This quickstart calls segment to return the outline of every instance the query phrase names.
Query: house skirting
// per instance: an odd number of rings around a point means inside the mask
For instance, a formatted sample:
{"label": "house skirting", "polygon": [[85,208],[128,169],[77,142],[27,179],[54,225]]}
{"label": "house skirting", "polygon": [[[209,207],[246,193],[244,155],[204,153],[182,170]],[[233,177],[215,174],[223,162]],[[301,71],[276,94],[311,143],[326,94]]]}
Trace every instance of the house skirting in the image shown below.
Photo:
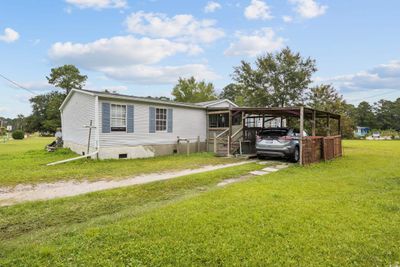
{"label": "house skirting", "polygon": [[[98,155],[98,159],[118,159],[125,156],[126,153],[126,158],[144,158],[167,155],[174,154],[187,154],[187,143],[185,142],[180,144],[171,144],[149,145],[127,146],[104,147],[100,147]],[[87,146],[77,144],[69,142],[64,142],[64,147],[69,148],[76,153],[82,155],[87,152]],[[197,142],[193,142],[189,144],[189,149],[190,153],[201,152],[206,151],[206,146],[205,142],[201,142],[199,148]],[[90,147],[90,153],[95,151],[95,147]]]}

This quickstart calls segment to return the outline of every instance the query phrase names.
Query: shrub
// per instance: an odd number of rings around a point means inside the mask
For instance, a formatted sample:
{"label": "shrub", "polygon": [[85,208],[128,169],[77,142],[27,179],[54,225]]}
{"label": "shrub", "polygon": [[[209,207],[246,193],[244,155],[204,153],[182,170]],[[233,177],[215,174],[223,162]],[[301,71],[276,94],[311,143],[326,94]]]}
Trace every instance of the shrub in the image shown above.
{"label": "shrub", "polygon": [[17,130],[12,133],[12,138],[15,139],[20,140],[24,139],[24,132],[20,130]]}

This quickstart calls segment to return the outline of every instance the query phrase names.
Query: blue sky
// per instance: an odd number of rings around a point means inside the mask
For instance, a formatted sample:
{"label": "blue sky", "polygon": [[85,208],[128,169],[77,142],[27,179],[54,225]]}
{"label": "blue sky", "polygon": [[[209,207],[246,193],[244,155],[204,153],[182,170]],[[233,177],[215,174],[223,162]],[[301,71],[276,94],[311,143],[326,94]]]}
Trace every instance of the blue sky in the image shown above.
{"label": "blue sky", "polygon": [[[231,82],[231,73],[241,60],[254,61],[255,57],[263,53],[276,51],[285,46],[317,60],[318,71],[314,76],[315,83],[332,83],[350,103],[357,103],[364,100],[372,102],[382,98],[393,99],[400,97],[400,24],[399,18],[400,0],[375,1],[371,0],[334,1],[322,0],[220,0],[206,1],[144,0],[140,1],[124,0],[61,0],[57,1],[15,0],[2,0],[0,6],[0,73],[37,93],[53,90],[46,82],[45,76],[49,74],[51,68],[64,64],[76,64],[89,78],[85,88],[97,90],[110,89],[122,93],[143,96],[169,96],[173,86],[179,76],[194,76],[214,83],[218,91]],[[28,100],[32,95],[0,78],[0,116],[13,117],[20,113],[27,115],[32,111]]]}

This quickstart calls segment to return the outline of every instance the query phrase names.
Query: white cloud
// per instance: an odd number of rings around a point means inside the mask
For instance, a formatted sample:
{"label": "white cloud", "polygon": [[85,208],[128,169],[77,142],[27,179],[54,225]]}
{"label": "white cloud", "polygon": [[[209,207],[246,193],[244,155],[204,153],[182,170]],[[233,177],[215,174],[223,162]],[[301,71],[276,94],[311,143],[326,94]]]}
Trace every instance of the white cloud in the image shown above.
{"label": "white cloud", "polygon": [[77,7],[82,9],[89,8],[97,9],[114,8],[123,8],[127,7],[127,1],[125,0],[66,0],[66,2]]}
{"label": "white cloud", "polygon": [[[21,82],[17,83],[19,84],[23,87],[32,91],[40,93],[38,92],[45,92],[57,89],[57,88],[50,84],[45,80],[39,80],[35,81],[29,81]],[[19,91],[23,90],[22,89],[11,83],[7,83],[7,87],[8,86]]]}
{"label": "white cloud", "polygon": [[41,41],[40,39],[33,39],[35,40],[31,40],[32,45],[34,46],[38,45]]}
{"label": "white cloud", "polygon": [[191,15],[182,14],[169,17],[164,14],[156,13],[146,13],[140,10],[139,12],[133,13],[126,19],[126,24],[129,32],[154,37],[169,38],[173,38],[180,41],[198,42],[205,43],[210,43],[224,36],[223,30],[215,27],[216,22],[213,20],[197,20]]}
{"label": "white cloud", "polygon": [[114,37],[109,39],[102,39],[89,43],[72,43],[70,42],[53,44],[49,52],[49,57],[53,63],[62,64],[74,64],[85,69],[99,72],[110,78],[123,81],[145,84],[163,84],[176,82],[179,77],[194,76],[203,79],[211,80],[219,77],[204,64],[192,64],[180,66],[153,66],[162,60],[180,53],[190,54],[198,51],[199,48],[190,44],[175,42],[164,39],[136,38],[131,35]]}
{"label": "white cloud", "polygon": [[293,21],[293,18],[290,16],[285,16],[287,15],[283,16],[282,15],[282,19],[285,23],[289,23]]}
{"label": "white cloud", "polygon": [[24,82],[20,83],[22,86],[28,89],[35,91],[48,91],[56,89],[53,85],[48,83],[49,82],[44,80],[42,81],[32,81]]}
{"label": "white cloud", "polygon": [[117,67],[110,67],[102,68],[101,71],[106,75],[111,78],[128,82],[132,82],[140,84],[167,84],[176,83],[179,77],[188,77],[193,76],[197,79],[214,80],[220,77],[216,74],[205,65],[203,64],[187,64],[189,65],[175,66],[157,66],[135,65],[121,68]]}
{"label": "white cloud", "polygon": [[391,91],[400,93],[400,60],[396,60],[388,63],[379,65],[369,70],[361,71],[354,74],[341,75],[328,78],[320,78],[322,77],[316,79],[317,82],[330,83],[339,89],[342,93],[353,94],[357,97],[357,94],[363,94],[367,92],[380,93],[391,92]]}
{"label": "white cloud", "polygon": [[254,20],[259,19],[264,20],[268,20],[273,18],[271,14],[270,8],[264,1],[258,0],[252,0],[249,6],[246,7],[245,10],[244,14],[247,19]]}
{"label": "white cloud", "polygon": [[216,11],[216,10],[221,8],[221,6],[218,2],[210,1],[209,1],[205,7],[204,10],[205,13],[211,13]]}
{"label": "white cloud", "polygon": [[308,19],[316,17],[323,15],[326,11],[328,7],[326,5],[322,5],[318,3],[314,0],[288,0],[292,3],[296,5],[295,11],[302,17]]}
{"label": "white cloud", "polygon": [[19,33],[14,30],[10,28],[5,28],[4,33],[3,35],[0,35],[0,41],[1,41],[9,43],[13,42],[19,39],[20,36]]}
{"label": "white cloud", "polygon": [[270,28],[264,28],[259,31],[255,31],[252,35],[247,35],[240,33],[236,34],[238,40],[230,44],[229,48],[225,50],[225,55],[230,56],[237,56],[242,55],[254,57],[261,54],[268,52],[272,52],[280,48],[284,45],[284,39],[280,37],[276,36],[275,32]]}
{"label": "white cloud", "polygon": [[185,53],[189,54],[198,53],[200,48],[187,44],[175,42],[164,39],[137,38],[130,35],[126,36],[118,36],[107,39],[107,38],[100,39],[89,43],[73,43],[69,42],[61,43],[60,42],[53,44],[49,52],[50,59],[54,62],[59,63],[66,63],[75,64],[88,69],[109,66],[125,66],[135,64],[153,64],[158,62],[167,57],[172,56],[178,53]]}

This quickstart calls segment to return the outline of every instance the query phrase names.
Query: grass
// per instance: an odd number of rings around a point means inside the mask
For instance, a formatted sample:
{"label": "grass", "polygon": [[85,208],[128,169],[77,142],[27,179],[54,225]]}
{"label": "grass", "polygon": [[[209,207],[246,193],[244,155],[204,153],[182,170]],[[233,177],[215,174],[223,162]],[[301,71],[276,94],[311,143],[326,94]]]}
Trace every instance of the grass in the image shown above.
{"label": "grass", "polygon": [[59,180],[74,179],[86,179],[91,180],[109,178],[121,178],[146,173],[159,172],[195,168],[207,165],[211,165],[236,162],[236,159],[216,158],[211,154],[207,153],[194,153],[189,156],[183,155],[177,155],[143,159],[125,160],[103,160],[97,161],[84,159],[55,166],[46,166],[47,163],[58,161],[64,159],[75,157],[76,154],[67,149],[61,149],[51,153],[44,151],[45,145],[51,142],[54,138],[35,137],[23,140],[13,140],[6,143],[0,143],[0,186],[12,186],[22,183],[30,183],[51,182]]}
{"label": "grass", "polygon": [[262,265],[331,266],[393,266],[400,263],[400,141],[344,141],[345,155],[342,159],[305,167],[294,167],[222,188],[213,187],[219,180],[235,175],[246,173],[252,164],[157,183],[95,193],[77,197],[0,208],[1,227],[0,266],[56,266],[60,265],[117,266],[174,266],[235,265],[258,266]]}

